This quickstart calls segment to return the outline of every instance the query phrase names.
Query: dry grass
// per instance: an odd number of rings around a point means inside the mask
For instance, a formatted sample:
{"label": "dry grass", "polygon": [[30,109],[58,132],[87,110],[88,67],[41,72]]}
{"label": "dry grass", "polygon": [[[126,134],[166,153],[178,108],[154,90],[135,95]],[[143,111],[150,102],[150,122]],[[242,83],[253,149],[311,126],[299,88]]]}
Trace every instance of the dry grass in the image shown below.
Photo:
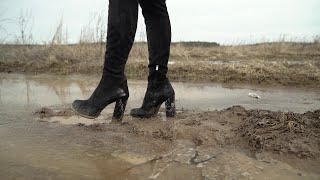
{"label": "dry grass", "polygon": [[[202,46],[200,45],[190,46],[183,43],[176,43],[172,45],[170,61],[174,63],[169,65],[169,77],[175,81],[199,81],[220,82],[227,83],[231,82],[256,84],[297,86],[320,87],[320,43],[298,43],[280,42],[278,43],[267,43],[252,45],[230,46]],[[104,46],[98,43],[92,44],[81,43],[83,44],[71,45],[0,45],[0,72],[37,73],[70,74],[78,73],[85,74],[97,74],[101,73],[103,62],[104,50]],[[136,43],[133,48],[128,61],[126,72],[129,78],[141,79],[145,79],[147,75],[148,55],[147,47],[145,43]]]}

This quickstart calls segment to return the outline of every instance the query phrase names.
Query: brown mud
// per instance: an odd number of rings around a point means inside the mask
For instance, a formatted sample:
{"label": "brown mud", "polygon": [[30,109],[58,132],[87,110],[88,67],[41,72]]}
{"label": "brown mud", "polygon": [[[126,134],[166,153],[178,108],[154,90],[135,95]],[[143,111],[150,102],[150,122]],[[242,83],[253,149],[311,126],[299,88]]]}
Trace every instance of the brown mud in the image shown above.
{"label": "brown mud", "polygon": [[[262,152],[265,151],[280,154],[287,154],[294,155],[300,158],[313,157],[319,157],[320,153],[320,109],[313,112],[307,112],[303,114],[288,112],[276,112],[264,110],[247,110],[241,106],[234,106],[221,111],[198,112],[194,111],[179,111],[175,118],[158,117],[151,119],[146,119],[134,120],[127,115],[122,122],[111,121],[106,123],[93,122],[88,125],[81,123],[75,124],[91,130],[104,130],[104,127],[110,124],[119,123],[123,126],[121,131],[139,136],[145,136],[168,141],[183,140],[187,140],[192,142],[197,146],[211,146],[220,148],[229,145],[236,144],[248,147],[249,150]],[[60,110],[47,108],[42,108],[33,113],[42,120],[57,120],[59,116],[70,120],[71,116],[76,116],[69,107]]]}
{"label": "brown mud", "polygon": [[[240,106],[235,106],[223,110],[203,112],[195,111],[179,111],[175,118],[167,118],[161,113],[152,119],[136,119],[126,115],[122,122],[106,122],[100,123],[94,120],[91,124],[74,123],[74,126],[90,132],[99,132],[108,135],[111,128],[124,137],[138,138],[139,143],[144,144],[152,142],[157,142],[156,150],[152,148],[151,154],[139,151],[135,153],[148,157],[125,171],[131,175],[137,173],[137,179],[144,179],[148,173],[149,179],[173,179],[177,177],[189,179],[227,179],[231,178],[242,179],[319,179],[320,158],[318,158],[320,154],[320,111],[307,112],[303,114],[287,112],[276,112],[264,110],[248,110]],[[44,122],[55,122],[66,124],[61,118],[70,119],[75,115],[70,108],[63,107],[39,108],[34,114],[37,120]],[[112,139],[112,144],[120,144],[124,141],[119,137]],[[184,174],[175,176],[172,171],[168,171],[169,165],[174,170]],[[130,157],[130,154],[120,154],[122,158]],[[105,112],[102,116],[110,118]],[[151,165],[150,169],[146,168],[146,164]],[[136,161],[131,158],[129,161]]]}
{"label": "brown mud", "polygon": [[[271,119],[277,112],[258,110],[247,110],[240,106],[236,106],[220,111],[201,112],[197,111],[179,111],[175,118],[166,118],[163,113],[159,113],[156,117],[146,120],[132,118],[126,114],[122,122],[112,122],[110,117],[112,113],[104,111],[98,119],[87,121],[75,115],[68,107],[58,106],[42,108],[14,106],[8,105],[6,107],[0,106],[2,119],[0,129],[0,179],[141,179],[320,179],[319,138],[317,138],[319,128],[318,111],[301,114],[294,114],[293,117],[302,117],[303,122],[291,118],[290,113],[284,113],[290,120],[281,127],[288,130],[279,135],[280,131],[274,131],[273,139],[267,138],[262,145],[267,145],[258,147],[251,144],[252,138],[246,132],[267,130],[268,126],[262,126],[259,118],[269,116],[269,122],[278,122],[277,118]],[[290,121],[304,126],[304,132],[299,132],[294,129],[290,130],[291,125]],[[277,151],[280,143],[283,150],[290,146],[296,148],[283,151]],[[252,126],[246,126],[249,122],[260,126],[253,130]],[[284,138],[292,139],[291,135],[298,137],[296,141],[289,141]],[[267,135],[260,133],[260,137],[268,137]],[[252,121],[250,117],[257,120],[256,124]],[[31,116],[29,112],[36,109]],[[243,131],[244,127],[248,131]]]}

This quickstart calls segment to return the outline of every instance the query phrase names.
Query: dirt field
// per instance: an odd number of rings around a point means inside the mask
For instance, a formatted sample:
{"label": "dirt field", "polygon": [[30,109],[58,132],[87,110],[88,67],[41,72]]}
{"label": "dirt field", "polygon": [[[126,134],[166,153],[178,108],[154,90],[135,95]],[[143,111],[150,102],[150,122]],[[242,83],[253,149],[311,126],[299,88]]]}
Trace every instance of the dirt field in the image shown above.
{"label": "dirt field", "polygon": [[[251,45],[225,46],[218,46],[217,44],[193,43],[173,43],[171,51],[169,76],[172,81],[235,83],[270,85],[298,86],[309,87],[320,87],[320,43],[299,43],[279,42],[277,43],[267,43]],[[79,44],[75,45],[0,45],[0,72],[8,72],[36,74],[42,73],[61,74],[99,74],[102,69],[104,50],[104,45],[88,44]],[[126,69],[126,73],[130,79],[146,79],[148,71],[148,54],[146,43],[136,43],[130,55]]]}

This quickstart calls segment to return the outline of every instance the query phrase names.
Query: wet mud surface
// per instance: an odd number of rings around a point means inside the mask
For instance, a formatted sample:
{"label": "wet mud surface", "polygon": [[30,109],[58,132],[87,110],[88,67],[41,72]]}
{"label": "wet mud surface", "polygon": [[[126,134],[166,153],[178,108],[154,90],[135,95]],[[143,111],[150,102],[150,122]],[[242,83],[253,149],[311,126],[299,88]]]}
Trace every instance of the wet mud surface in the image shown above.
{"label": "wet mud surface", "polygon": [[[64,124],[70,123],[89,130],[103,131],[111,124],[118,124],[127,132],[139,136],[145,136],[170,141],[181,140],[186,140],[192,142],[197,146],[218,146],[223,147],[227,145],[237,144],[247,146],[251,151],[270,152],[280,154],[287,154],[294,155],[300,158],[311,157],[319,157],[320,153],[320,109],[313,112],[309,111],[303,114],[294,113],[290,112],[286,113],[263,110],[247,110],[241,106],[235,106],[219,111],[201,112],[193,111],[179,111],[175,118],[168,118],[161,114],[157,117],[149,119],[136,119],[127,115],[122,122],[107,120],[112,118],[106,115],[94,120],[82,121],[86,118],[78,117],[69,107],[61,107],[43,108],[39,109],[34,112],[34,116],[39,118],[38,120],[44,122],[56,122]],[[103,117],[107,119],[102,121]]]}
{"label": "wet mud surface", "polygon": [[[195,111],[180,111],[175,118],[167,118],[161,113],[156,117],[149,119],[136,119],[126,115],[122,122],[102,121],[102,119],[111,119],[111,113],[105,113],[98,119],[94,120],[90,123],[83,123],[81,117],[77,117],[69,107],[49,107],[37,109],[34,113],[35,120],[46,124],[56,123],[64,126],[68,120],[74,121],[71,127],[78,130],[93,133],[104,134],[111,137],[112,141],[107,143],[115,147],[122,146],[125,141],[123,137],[129,137],[129,141],[139,141],[131,150],[117,150],[111,154],[133,165],[119,173],[111,175],[121,179],[126,175],[134,179],[234,179],[320,179],[319,173],[320,161],[319,162],[320,148],[319,127],[320,119],[319,110],[302,114],[277,112],[262,110],[247,110],[240,106],[234,106],[223,110],[203,112]],[[112,137],[114,133],[121,134],[122,138]]]}
{"label": "wet mud surface", "polygon": [[[0,111],[0,179],[291,179],[320,179],[320,173],[320,111],[309,106],[309,110],[299,113],[254,109],[230,104],[229,108],[218,110],[212,110],[186,109],[180,108],[175,118],[167,118],[161,109],[158,115],[150,119],[142,119],[132,118],[126,113],[122,122],[111,121],[112,112],[110,108],[105,109],[97,119],[91,120],[80,117],[73,113],[68,102],[62,103],[58,101],[43,103],[20,103],[16,101],[10,101],[1,96]],[[2,93],[7,91],[2,87]],[[306,93],[306,98],[311,95]],[[41,99],[36,102],[45,101]]]}

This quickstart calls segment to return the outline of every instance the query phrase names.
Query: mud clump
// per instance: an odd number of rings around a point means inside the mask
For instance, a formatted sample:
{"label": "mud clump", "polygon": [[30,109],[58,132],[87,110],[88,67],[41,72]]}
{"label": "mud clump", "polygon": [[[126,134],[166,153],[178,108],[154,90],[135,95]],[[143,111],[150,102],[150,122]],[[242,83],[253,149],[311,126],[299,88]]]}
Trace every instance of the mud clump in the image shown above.
{"label": "mud clump", "polygon": [[35,110],[33,114],[34,114],[34,116],[41,118],[39,119],[55,117],[59,116],[63,116],[68,117],[76,115],[71,109],[72,108],[64,108],[46,107],[42,107],[42,108]]}
{"label": "mud clump", "polygon": [[242,122],[236,131],[245,139],[250,147],[254,150],[270,151],[282,154],[293,154],[299,157],[317,157],[320,153],[320,110],[301,114],[289,112],[275,112],[264,110],[248,110],[246,116],[243,116]]}
{"label": "mud clump", "polygon": [[[207,112],[197,112],[185,111],[177,114],[175,118],[170,118],[166,121],[162,121],[157,117],[146,120],[137,120],[129,121],[127,125],[126,125],[130,133],[138,135],[153,137],[153,138],[167,140],[171,141],[180,140],[188,140],[193,142],[197,146],[205,146],[222,147],[231,144],[233,141],[235,134],[232,126],[226,126],[225,122],[229,120],[229,116],[221,115],[219,111]],[[240,118],[239,117],[235,117],[239,122]]]}

